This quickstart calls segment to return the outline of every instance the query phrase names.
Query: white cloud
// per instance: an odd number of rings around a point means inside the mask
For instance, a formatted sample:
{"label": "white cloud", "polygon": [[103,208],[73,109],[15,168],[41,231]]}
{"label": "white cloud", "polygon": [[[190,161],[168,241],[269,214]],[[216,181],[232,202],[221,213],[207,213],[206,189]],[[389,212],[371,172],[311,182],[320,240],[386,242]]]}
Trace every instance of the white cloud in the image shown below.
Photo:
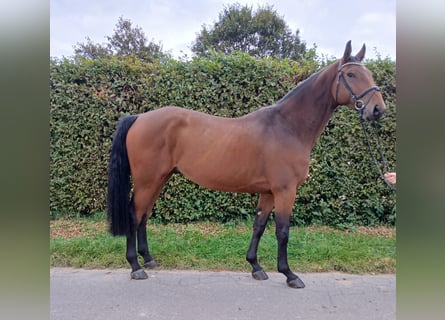
{"label": "white cloud", "polygon": [[[352,39],[354,48],[365,42],[369,48],[376,46],[381,53],[395,57],[395,0],[372,0],[365,1],[353,2],[346,0],[304,0],[294,1],[288,0],[262,1],[246,0],[128,0],[124,2],[120,0],[76,0],[53,0],[51,4],[51,56],[69,55],[73,54],[72,46],[79,42],[84,42],[87,36],[95,42],[106,42],[105,36],[111,36],[120,15],[131,20],[133,24],[141,27],[149,40],[161,41],[165,50],[171,50],[175,56],[180,56],[180,50],[190,52],[189,48],[203,24],[211,24],[216,21],[225,4],[236,2],[252,5],[255,10],[260,5],[270,3],[293,31],[299,28],[301,38],[311,47],[315,42],[320,52],[338,57],[343,53],[345,42]],[[370,8],[378,8],[378,10],[370,10]]]}

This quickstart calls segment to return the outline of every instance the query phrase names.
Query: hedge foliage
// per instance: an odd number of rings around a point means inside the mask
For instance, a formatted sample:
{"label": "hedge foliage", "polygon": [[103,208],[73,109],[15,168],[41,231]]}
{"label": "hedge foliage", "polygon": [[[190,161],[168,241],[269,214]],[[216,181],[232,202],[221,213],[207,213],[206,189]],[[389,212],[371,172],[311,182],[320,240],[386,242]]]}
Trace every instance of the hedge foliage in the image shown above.
{"label": "hedge foliage", "polygon": [[[237,117],[277,101],[299,82],[320,68],[316,60],[310,59],[300,64],[291,60],[255,59],[247,54],[240,53],[229,55],[215,54],[207,58],[195,58],[189,61],[166,59],[151,63],[131,59],[85,60],[79,61],[52,59],[50,67],[50,210],[52,215],[67,215],[90,214],[106,210],[107,165],[112,139],[118,119],[125,114],[135,114],[169,105],[176,105],[220,116]],[[379,178],[368,154],[356,113],[346,107],[339,107],[313,150],[310,177],[299,189],[292,222],[299,225],[318,224],[338,226],[386,224],[395,224],[396,195]],[[200,187],[176,174],[165,187],[156,205],[154,218],[164,222],[185,222],[199,220],[229,221],[253,215],[258,196],[253,194],[242,194],[215,192]],[[381,122],[381,139],[390,168],[395,170],[395,126],[396,106],[395,63],[387,59],[379,59],[367,63],[377,83],[382,89],[388,108],[386,116]]]}

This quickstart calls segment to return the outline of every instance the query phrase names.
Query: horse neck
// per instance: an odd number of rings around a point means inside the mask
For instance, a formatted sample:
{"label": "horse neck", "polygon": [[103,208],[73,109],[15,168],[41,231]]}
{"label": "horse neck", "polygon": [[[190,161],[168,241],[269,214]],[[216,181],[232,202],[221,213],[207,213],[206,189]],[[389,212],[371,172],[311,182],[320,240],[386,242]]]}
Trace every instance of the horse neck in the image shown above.
{"label": "horse neck", "polygon": [[328,122],[338,104],[336,102],[332,92],[332,87],[337,75],[338,62],[323,69],[319,72],[315,74],[296,87],[277,103],[281,113],[295,132],[301,141],[306,143],[312,149]]}

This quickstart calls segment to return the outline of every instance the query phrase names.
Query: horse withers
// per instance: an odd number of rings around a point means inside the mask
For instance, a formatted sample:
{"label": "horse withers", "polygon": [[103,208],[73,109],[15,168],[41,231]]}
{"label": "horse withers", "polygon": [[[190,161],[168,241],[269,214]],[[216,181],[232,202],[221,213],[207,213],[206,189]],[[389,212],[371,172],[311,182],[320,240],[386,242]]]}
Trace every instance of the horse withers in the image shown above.
{"label": "horse withers", "polygon": [[[271,211],[275,209],[276,236],[278,244],[278,271],[286,276],[288,285],[293,288],[303,288],[305,283],[289,268],[287,254],[290,219],[298,187],[306,180],[309,171],[310,153],[337,106],[344,105],[357,109],[364,120],[378,120],[383,114],[386,107],[379,89],[375,84],[371,73],[362,63],[365,53],[365,44],[355,56],[351,55],[351,41],[346,44],[343,58],[315,73],[299,84],[273,105],[264,107],[239,118],[227,118],[214,116],[173,106],[169,106],[137,115],[124,117],[119,121],[112,146],[108,177],[108,215],[111,233],[116,236],[126,236],[126,259],[131,264],[131,279],[146,279],[147,275],[137,260],[138,252],[143,258],[145,268],[152,268],[158,265],[150,254],[147,242],[146,223],[152,212],[153,207],[164,185],[173,173],[180,173],[201,186],[220,191],[255,193],[260,193],[253,229],[253,234],[246,257],[252,268],[252,274],[255,279],[264,280],[269,278],[257,261],[257,249]],[[131,186],[133,191],[130,197]]]}

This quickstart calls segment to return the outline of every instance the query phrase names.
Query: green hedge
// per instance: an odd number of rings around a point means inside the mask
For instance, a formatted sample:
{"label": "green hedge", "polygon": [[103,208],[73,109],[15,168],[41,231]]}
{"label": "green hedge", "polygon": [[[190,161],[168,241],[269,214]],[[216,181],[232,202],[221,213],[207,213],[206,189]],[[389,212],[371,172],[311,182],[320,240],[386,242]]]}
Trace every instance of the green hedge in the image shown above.
{"label": "green hedge", "polygon": [[[301,64],[289,60],[255,59],[246,54],[239,53],[231,55],[214,54],[208,58],[195,58],[189,62],[167,59],[152,63],[146,63],[130,59],[123,60],[115,59],[90,61],[52,60],[50,67],[50,162],[50,210],[52,215],[92,214],[106,209],[107,166],[111,143],[117,121],[122,115],[139,113],[169,105],[176,105],[216,115],[234,117],[243,115],[260,107],[274,103],[299,82],[320,68],[319,64],[311,59]],[[293,217],[293,224],[360,225],[391,224],[395,223],[395,193],[389,190],[379,179],[369,157],[355,112],[345,107],[339,107],[313,151],[310,178],[300,187]],[[155,207],[154,218],[164,222],[183,222],[199,220],[229,221],[253,215],[258,195],[214,192],[200,187],[179,176],[174,176],[165,188]],[[382,122],[382,140],[391,169],[395,169],[395,62],[379,59],[368,63],[368,67],[373,71],[377,84],[382,87],[388,106],[388,114]]]}

